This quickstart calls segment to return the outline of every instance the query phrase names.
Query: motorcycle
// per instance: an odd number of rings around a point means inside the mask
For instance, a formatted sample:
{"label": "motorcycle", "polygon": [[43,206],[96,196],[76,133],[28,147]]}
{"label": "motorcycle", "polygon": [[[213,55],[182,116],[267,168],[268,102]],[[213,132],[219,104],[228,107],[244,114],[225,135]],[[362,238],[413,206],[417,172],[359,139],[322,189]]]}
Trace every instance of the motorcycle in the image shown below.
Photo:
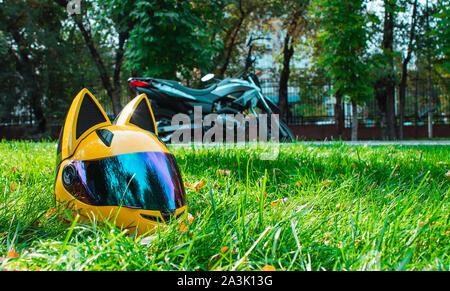
{"label": "motorcycle", "polygon": [[[228,120],[235,114],[252,115],[260,122],[262,117],[280,113],[278,106],[262,94],[260,82],[256,73],[250,71],[256,59],[251,56],[255,41],[264,38],[251,36],[247,44],[248,50],[244,68],[234,77],[221,80],[215,79],[213,74],[207,74],[200,81],[205,82],[215,82],[204,89],[194,89],[183,86],[176,81],[155,78],[133,77],[128,79],[129,86],[139,94],[145,93],[150,100],[154,112],[159,135],[164,142],[169,142],[174,132],[180,129],[183,125],[172,125],[171,121],[173,116],[179,113],[187,114],[194,122],[194,106],[201,106],[203,117],[209,114],[214,113],[221,117],[223,124],[233,124],[237,127],[243,125],[236,120]],[[286,142],[294,140],[294,136],[286,124],[277,118],[268,118],[267,125],[268,132],[267,136],[271,136],[271,128],[279,128],[278,136],[280,140]],[[191,129],[195,129],[196,123],[191,123]],[[279,123],[272,127],[271,121]],[[244,131],[248,135],[248,127]],[[209,129],[204,126],[203,131]]]}

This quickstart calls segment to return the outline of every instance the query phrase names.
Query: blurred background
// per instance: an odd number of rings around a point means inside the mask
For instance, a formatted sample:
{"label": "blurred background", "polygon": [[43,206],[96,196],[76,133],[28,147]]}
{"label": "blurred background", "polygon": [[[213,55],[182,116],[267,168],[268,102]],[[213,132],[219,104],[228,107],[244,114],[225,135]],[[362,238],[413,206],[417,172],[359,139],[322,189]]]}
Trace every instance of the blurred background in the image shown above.
{"label": "blurred background", "polygon": [[185,86],[201,88],[200,78],[207,73],[214,73],[218,79],[233,76],[243,67],[247,49],[246,43],[251,35],[266,37],[257,42],[255,70],[259,71],[263,93],[279,105],[282,117],[299,139],[387,139],[450,138],[450,43],[449,2],[442,0],[379,0],[375,1],[345,0],[159,0],[43,1],[0,0],[0,139],[29,139],[56,138],[72,99],[83,88],[87,88],[95,95],[112,119],[133,96],[127,84],[128,77],[135,76],[177,80]]}

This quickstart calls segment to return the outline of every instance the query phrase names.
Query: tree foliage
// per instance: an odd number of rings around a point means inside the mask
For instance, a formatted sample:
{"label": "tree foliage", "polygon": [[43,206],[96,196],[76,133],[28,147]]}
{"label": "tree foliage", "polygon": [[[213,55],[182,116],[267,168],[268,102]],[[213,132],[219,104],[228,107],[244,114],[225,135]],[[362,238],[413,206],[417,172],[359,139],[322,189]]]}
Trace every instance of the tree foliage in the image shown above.
{"label": "tree foliage", "polygon": [[[127,66],[134,72],[143,75],[172,79],[176,79],[179,72],[185,79],[191,77],[191,73],[194,68],[204,71],[208,70],[212,56],[220,45],[212,36],[217,30],[216,25],[220,24],[220,12],[224,5],[223,0],[210,1],[208,5],[204,5],[202,1],[179,1],[166,0],[162,1],[136,1],[135,8],[130,15],[136,25],[131,31],[126,53],[127,59]],[[216,20],[215,24],[212,19]]]}
{"label": "tree foliage", "polygon": [[[44,131],[49,121],[63,117],[68,107],[67,103],[79,88],[85,86],[97,86],[99,80],[96,73],[87,61],[87,51],[80,44],[80,35],[71,28],[66,27],[62,20],[66,16],[65,11],[52,1],[35,0],[27,1],[14,0],[16,1],[4,1],[0,7],[1,20],[0,25],[0,33],[2,37],[0,44],[1,61],[2,66],[0,73],[2,110],[0,116],[4,122],[8,122],[16,116],[28,116],[27,119],[35,120],[40,131]],[[24,110],[29,112],[24,114]]]}
{"label": "tree foliage", "polygon": [[314,2],[315,8],[315,14],[320,17],[320,32],[317,39],[322,54],[317,59],[319,66],[325,69],[327,75],[332,79],[333,87],[332,91],[339,97],[335,99],[340,100],[341,96],[349,99],[352,103],[353,116],[352,125],[352,140],[357,139],[357,129],[358,125],[357,114],[357,104],[362,104],[372,97],[372,89],[370,85],[370,78],[366,56],[369,36],[366,26],[367,20],[365,12],[365,6],[362,0],[349,1],[343,0],[318,0]]}
{"label": "tree foliage", "polygon": [[366,18],[364,14],[364,8],[363,1],[329,0],[319,0],[315,2],[316,13],[321,19],[321,31],[318,36],[317,40],[321,49],[321,54],[317,59],[318,65],[324,68],[327,74],[333,81],[333,92],[341,91],[343,95],[356,102],[361,104],[372,96],[369,79],[368,66],[366,58],[366,54],[368,38],[368,32],[366,28]]}

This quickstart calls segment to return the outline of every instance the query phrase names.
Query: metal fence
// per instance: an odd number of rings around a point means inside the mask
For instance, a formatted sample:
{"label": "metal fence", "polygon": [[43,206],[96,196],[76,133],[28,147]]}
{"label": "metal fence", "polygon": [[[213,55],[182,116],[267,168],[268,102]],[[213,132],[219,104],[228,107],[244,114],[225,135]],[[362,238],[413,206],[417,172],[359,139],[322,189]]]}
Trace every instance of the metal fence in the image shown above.
{"label": "metal fence", "polygon": [[[336,101],[333,95],[330,93],[331,87],[327,81],[317,84],[302,84],[297,86],[293,85],[288,85],[288,102],[289,106],[288,119],[288,124],[293,125],[317,125],[334,124],[334,108]],[[408,83],[405,99],[405,108],[404,125],[425,125],[427,122],[428,110],[428,93],[426,80],[417,78],[411,78]],[[433,120],[433,124],[450,124],[450,79],[434,81],[431,89]],[[373,98],[363,106],[358,106],[358,120],[361,125],[367,127],[374,127],[380,125],[380,112],[375,98]],[[270,80],[262,80],[262,89],[264,94],[273,101],[278,103],[278,94],[279,88],[278,83]],[[352,111],[352,105],[348,102],[344,102],[345,127],[351,127]],[[399,106],[398,90],[396,90],[395,99],[395,113],[398,118]]]}
{"label": "metal fence", "polygon": [[[331,88],[330,82],[325,80],[311,84],[288,85],[288,103],[289,107],[288,118],[288,125],[319,125],[334,124],[334,113],[335,99],[330,92]],[[427,124],[428,104],[428,93],[426,80],[418,78],[410,78],[406,92],[404,125],[423,125]],[[433,108],[433,124],[450,124],[450,78],[443,80],[433,80],[431,93]],[[36,125],[30,106],[19,106],[6,118],[0,118],[0,126],[23,125]],[[367,127],[380,126],[380,113],[375,98],[362,107],[358,106],[358,119],[361,125]],[[278,104],[278,95],[279,89],[278,80],[262,79],[261,83],[263,94]],[[110,118],[114,118],[111,103],[104,90],[98,89],[93,91]],[[352,111],[352,104],[344,102],[345,127],[351,127]],[[121,101],[125,105],[130,99],[129,92],[125,90]],[[397,117],[399,106],[398,93],[396,90],[395,110]]]}

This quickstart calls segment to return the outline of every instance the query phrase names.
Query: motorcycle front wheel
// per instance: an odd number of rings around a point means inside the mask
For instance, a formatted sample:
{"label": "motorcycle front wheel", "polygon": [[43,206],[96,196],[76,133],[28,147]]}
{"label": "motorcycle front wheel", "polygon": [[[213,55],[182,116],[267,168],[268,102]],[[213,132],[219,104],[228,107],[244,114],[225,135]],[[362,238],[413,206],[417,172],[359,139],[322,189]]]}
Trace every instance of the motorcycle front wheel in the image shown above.
{"label": "motorcycle front wheel", "polygon": [[[278,141],[281,142],[293,142],[295,141],[295,137],[294,135],[286,123],[281,120],[277,120],[278,122]],[[267,135],[269,139],[272,135],[272,131],[271,120],[272,119],[268,118],[267,125],[268,134]]]}

